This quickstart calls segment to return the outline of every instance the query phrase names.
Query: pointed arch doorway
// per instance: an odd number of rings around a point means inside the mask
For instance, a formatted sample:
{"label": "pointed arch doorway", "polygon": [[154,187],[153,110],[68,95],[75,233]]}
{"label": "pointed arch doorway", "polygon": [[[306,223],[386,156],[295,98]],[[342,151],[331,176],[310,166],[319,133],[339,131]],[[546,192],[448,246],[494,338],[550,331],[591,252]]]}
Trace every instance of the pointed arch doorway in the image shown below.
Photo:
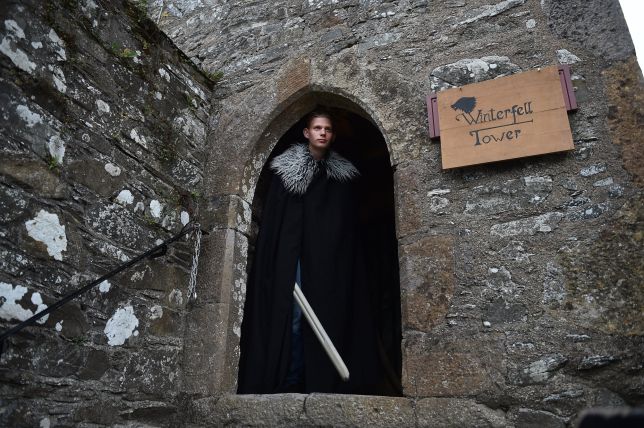
{"label": "pointed arch doorway", "polygon": [[[253,262],[257,233],[262,226],[262,212],[272,175],[269,166],[271,160],[296,142],[303,141],[302,131],[305,125],[303,116],[315,108],[322,108],[333,113],[336,138],[332,148],[353,163],[362,175],[357,182],[357,215],[361,239],[360,248],[365,257],[368,294],[364,298],[369,300],[373,309],[378,339],[378,355],[384,366],[381,380],[367,391],[360,392],[372,395],[384,395],[395,396],[402,395],[401,384],[401,331],[400,294],[395,218],[393,172],[385,139],[377,127],[363,111],[346,99],[342,99],[343,103],[324,101],[324,97],[318,97],[315,104],[307,103],[309,108],[294,115],[288,115],[291,121],[296,120],[281,136],[271,151],[258,179],[252,203],[252,223],[247,264],[249,271]],[[279,124],[279,117],[272,125],[285,130],[284,123]]]}

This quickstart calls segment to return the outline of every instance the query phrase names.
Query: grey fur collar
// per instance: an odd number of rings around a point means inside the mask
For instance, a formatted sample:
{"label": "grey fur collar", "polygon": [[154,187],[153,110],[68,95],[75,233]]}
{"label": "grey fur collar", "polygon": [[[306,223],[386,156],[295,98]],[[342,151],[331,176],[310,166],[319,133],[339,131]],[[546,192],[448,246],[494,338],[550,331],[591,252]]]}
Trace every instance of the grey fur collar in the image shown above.
{"label": "grey fur collar", "polygon": [[318,161],[313,158],[306,144],[295,144],[289,148],[282,154],[274,158],[270,165],[271,169],[280,177],[286,189],[290,192],[299,195],[303,195],[320,168],[325,168],[328,177],[338,181],[348,181],[359,174],[358,170],[354,167],[352,163],[334,151],[330,151],[328,155],[325,159]]}

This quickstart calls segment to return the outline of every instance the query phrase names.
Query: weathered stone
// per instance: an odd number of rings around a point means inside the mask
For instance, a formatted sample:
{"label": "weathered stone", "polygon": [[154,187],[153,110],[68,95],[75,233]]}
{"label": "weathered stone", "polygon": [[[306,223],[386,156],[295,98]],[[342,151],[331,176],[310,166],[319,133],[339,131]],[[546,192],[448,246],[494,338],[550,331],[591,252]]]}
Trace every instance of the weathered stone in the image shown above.
{"label": "weathered stone", "polygon": [[68,190],[57,174],[54,172],[54,168],[49,168],[41,161],[13,160],[4,158],[0,162],[0,173],[8,176],[22,184],[34,195],[47,198],[60,199],[68,196]]}
{"label": "weathered stone", "polygon": [[502,410],[494,410],[482,404],[477,403],[473,400],[449,398],[426,398],[417,401],[415,407],[418,420],[417,426],[424,427],[445,427],[466,426],[489,427],[506,427],[510,426]]}
{"label": "weathered stone", "polygon": [[98,350],[91,350],[88,355],[84,366],[78,374],[79,379],[86,380],[93,379],[97,380],[101,378],[104,373],[110,368],[109,359],[106,352]]}
{"label": "weathered stone", "polygon": [[225,395],[218,400],[214,408],[209,409],[210,417],[207,423],[213,426],[233,425],[248,426],[300,426],[306,423],[304,412],[304,407],[307,396],[300,394],[279,394],[275,395]]}
{"label": "weathered stone", "polygon": [[371,426],[376,427],[409,426],[415,425],[415,416],[411,401],[405,398],[366,396],[362,395],[335,395],[313,394],[307,397],[304,408],[307,424],[314,426]]}
{"label": "weathered stone", "polygon": [[552,354],[554,355],[549,355],[531,363],[520,372],[518,378],[514,381],[523,385],[537,383],[544,383],[554,375],[561,368],[569,361],[565,356],[558,354]]}
{"label": "weathered stone", "polygon": [[[642,237],[641,230],[642,218],[642,200],[636,197],[622,206],[615,219],[607,223],[598,233],[598,237],[570,251],[561,254],[560,261],[565,278],[566,296],[565,305],[580,315],[578,325],[588,325],[610,333],[625,332],[636,334],[644,330],[640,309],[644,301],[644,294],[638,285],[644,275],[641,262],[643,256],[641,243]],[[600,304],[603,310],[596,311]],[[620,260],[617,265],[613,260]]]}
{"label": "weathered stone", "polygon": [[612,60],[624,59],[633,54],[634,48],[631,40],[618,40],[614,37],[606,36],[627,31],[626,23],[618,2],[607,0],[594,0],[590,1],[576,0],[565,2],[560,2],[552,0],[546,0],[541,2],[544,11],[548,18],[548,24],[555,34],[583,46],[597,56]]}
{"label": "weathered stone", "polygon": [[[29,288],[22,298],[0,301],[0,312],[18,306],[31,312],[110,270],[177,232],[188,219],[201,222],[204,231],[196,300],[186,295],[193,241],[175,242],[164,256],[137,265],[5,342],[1,365],[2,426],[283,424],[288,425],[403,425],[562,426],[585,406],[639,404],[644,393],[642,377],[641,123],[641,77],[616,0],[558,2],[513,0],[427,2],[317,1],[233,2],[185,0],[147,3],[150,20],[129,1],[7,1],[0,27],[0,117],[3,157],[0,167],[0,283]],[[241,404],[217,399],[235,391],[248,257],[265,192],[260,177],[272,150],[295,123],[317,106],[331,107],[342,117],[368,120],[373,136],[349,120],[337,123],[338,143],[345,138],[366,183],[387,181],[392,170],[403,301],[404,398],[313,396],[256,397]],[[569,116],[575,151],[443,171],[439,143],[427,141],[426,93],[558,63],[570,63],[579,108]],[[57,251],[28,233],[25,225],[43,210],[58,217],[55,230],[64,229],[68,248]],[[375,155],[387,158],[382,169],[368,171]],[[3,317],[2,330],[13,326],[17,318]]]}
{"label": "weathered stone", "polygon": [[[433,70],[430,75],[431,89],[437,91],[490,79],[504,75],[520,72],[522,70],[515,64],[511,63],[509,57],[497,56],[491,56],[478,59],[463,59],[451,64],[441,66]],[[525,0],[516,0],[522,2]]]}
{"label": "weathered stone", "polygon": [[562,428],[566,426],[566,420],[551,413],[545,411],[520,408],[512,417],[515,426],[530,428]]}
{"label": "weathered stone", "polygon": [[501,237],[508,237],[520,235],[533,235],[537,233],[547,233],[555,229],[557,225],[564,215],[558,212],[552,212],[537,216],[493,225],[490,230],[490,235]]}
{"label": "weathered stone", "polygon": [[641,71],[634,56],[631,56],[627,61],[621,62],[609,68],[602,73],[606,82],[609,104],[608,117],[614,142],[620,145],[624,166],[634,177],[634,181],[641,189],[644,184],[644,162],[641,148],[638,142],[644,141],[644,132],[641,119],[644,114],[644,94]]}
{"label": "weathered stone", "polygon": [[492,324],[521,322],[521,321],[525,322],[527,319],[527,309],[523,304],[513,303],[509,303],[502,299],[498,299],[486,306],[485,305],[484,320]]}
{"label": "weathered stone", "polygon": [[[462,336],[446,337],[439,339],[435,336],[420,336],[416,335],[404,338],[403,349],[403,389],[406,395],[422,397],[435,397],[474,396],[487,394],[488,398],[495,392],[495,384],[502,381],[501,373],[505,372],[505,361],[503,355],[503,347],[499,339],[491,334],[482,338]],[[477,352],[472,351],[477,348]]]}
{"label": "weathered stone", "polygon": [[115,176],[111,174],[105,169],[106,163],[92,159],[86,159],[71,162],[66,168],[70,175],[71,179],[104,197],[110,197],[123,188],[127,180],[125,172]]}
{"label": "weathered stone", "polygon": [[447,313],[454,288],[453,263],[454,242],[452,236],[429,236],[401,248],[401,278],[403,317],[403,324],[408,328],[421,331],[430,331],[434,326],[442,321]]}
{"label": "weathered stone", "polygon": [[228,382],[227,389],[231,394],[234,390],[234,385],[236,381],[236,372],[229,370],[225,371],[226,365],[231,363],[231,357],[227,341],[231,339],[226,335],[214,335],[202,336],[199,326],[206,325],[213,331],[224,331],[228,323],[227,316],[229,312],[228,304],[207,304],[202,306],[193,308],[186,320],[186,329],[188,333],[184,340],[183,363],[182,372],[184,379],[183,390],[188,393],[205,395],[214,393],[217,386],[222,389],[224,382]]}
{"label": "weathered stone", "polygon": [[[156,290],[166,292],[167,298],[167,304],[179,308],[185,307],[187,297],[186,294],[189,274],[186,270],[175,264],[162,259],[153,259],[137,265],[122,276],[124,281],[130,288],[145,290]],[[181,299],[177,296],[178,291],[181,295]]]}
{"label": "weathered stone", "polygon": [[577,367],[578,370],[587,370],[599,368],[606,366],[620,359],[616,357],[609,355],[594,355],[584,357],[579,363]]}

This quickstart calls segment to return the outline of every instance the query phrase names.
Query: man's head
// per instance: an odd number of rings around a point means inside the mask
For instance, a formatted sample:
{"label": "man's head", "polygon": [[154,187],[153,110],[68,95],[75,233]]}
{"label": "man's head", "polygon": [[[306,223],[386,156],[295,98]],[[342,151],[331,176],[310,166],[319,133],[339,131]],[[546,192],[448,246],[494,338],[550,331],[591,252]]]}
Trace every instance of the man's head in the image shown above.
{"label": "man's head", "polygon": [[306,126],[303,131],[303,133],[308,142],[309,149],[314,157],[321,158],[328,150],[334,139],[333,119],[329,113],[322,111],[312,111],[306,118]]}

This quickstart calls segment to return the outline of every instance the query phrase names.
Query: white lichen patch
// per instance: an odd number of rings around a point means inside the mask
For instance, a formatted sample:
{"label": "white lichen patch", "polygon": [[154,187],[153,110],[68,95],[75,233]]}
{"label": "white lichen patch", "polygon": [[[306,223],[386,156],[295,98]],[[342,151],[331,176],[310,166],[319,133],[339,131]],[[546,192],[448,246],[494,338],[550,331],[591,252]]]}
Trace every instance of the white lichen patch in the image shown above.
{"label": "white lichen patch", "polygon": [[37,49],[39,49],[43,47],[43,46],[42,42],[31,42],[31,44],[32,48]]}
{"label": "white lichen patch", "polygon": [[66,251],[67,247],[67,241],[65,231],[65,226],[61,225],[59,220],[58,215],[47,212],[43,208],[34,219],[24,222],[29,236],[35,240],[41,242],[46,246],[48,254],[56,260],[62,261],[62,251]]}
{"label": "white lichen patch", "polygon": [[23,286],[17,285],[14,287],[10,284],[4,282],[0,282],[0,296],[4,302],[0,307],[0,318],[8,321],[13,320],[24,321],[34,315],[32,311],[24,308],[18,303],[27,292],[27,288]]}
{"label": "white lichen patch", "polygon": [[612,185],[614,182],[612,177],[610,177],[594,182],[593,185],[595,187],[603,187]]}
{"label": "white lichen patch", "polygon": [[442,195],[450,193],[452,191],[449,189],[434,189],[430,191],[427,194],[428,197]]}
{"label": "white lichen patch", "polygon": [[180,215],[180,220],[182,225],[184,226],[189,223],[189,213],[185,212],[187,211],[182,211]]}
{"label": "white lichen patch", "polygon": [[106,293],[110,291],[111,285],[109,281],[107,280],[103,280],[99,285],[99,291],[102,293]]}
{"label": "white lichen patch", "polygon": [[137,336],[139,331],[135,331],[139,324],[139,322],[134,313],[133,307],[130,305],[123,308],[119,308],[107,322],[104,332],[108,339],[108,344],[111,346],[116,346],[123,345],[127,339],[133,335]]}
{"label": "white lichen patch", "polygon": [[30,74],[35,70],[37,65],[29,59],[28,55],[25,52],[18,48],[12,48],[11,43],[13,38],[9,37],[4,37],[0,45],[0,52],[9,57],[14,64],[15,65],[22,70]]}
{"label": "white lichen patch", "polygon": [[161,306],[159,305],[155,305],[150,308],[150,314],[149,316],[150,320],[155,320],[161,318],[163,315],[163,310]]}
{"label": "white lichen patch", "polygon": [[133,203],[134,202],[134,198],[130,190],[125,189],[120,192],[116,198],[116,202],[120,203],[122,205],[128,205]]}
{"label": "white lichen patch", "polygon": [[110,113],[111,110],[109,104],[108,104],[102,100],[98,99],[95,102],[99,112],[104,113]]}
{"label": "white lichen patch", "polygon": [[176,289],[173,289],[168,296],[168,300],[169,302],[174,304],[177,306],[181,306],[183,303],[183,296],[181,291]]}
{"label": "white lichen patch", "polygon": [[531,29],[535,28],[536,24],[536,20],[532,19],[528,19],[525,24],[527,29]]}
{"label": "white lichen patch", "polygon": [[130,259],[121,249],[107,242],[103,242],[98,245],[98,250],[103,254],[111,257],[120,261],[125,262],[129,261]]}
{"label": "white lichen patch", "polygon": [[85,0],[81,5],[81,9],[85,15],[86,17],[90,18],[92,17],[92,13],[97,10],[98,7],[96,3],[92,0]]}
{"label": "white lichen patch", "polygon": [[159,202],[158,200],[152,200],[149,205],[151,215],[156,218],[160,218],[163,207]]}
{"label": "white lichen patch", "polygon": [[63,160],[65,152],[65,142],[58,135],[54,135],[50,137],[48,143],[47,141],[47,146],[50,156],[57,161],[57,163],[61,164]]}
{"label": "white lichen patch", "polygon": [[[47,309],[47,305],[44,304],[41,296],[39,292],[34,292],[31,297],[31,302],[36,305],[37,305],[37,307],[35,312],[36,314],[46,309]],[[49,318],[49,314],[48,314],[35,321],[39,324],[44,324],[47,320]]]}
{"label": "white lichen patch", "polygon": [[12,33],[17,37],[21,39],[25,39],[25,34],[22,28],[18,25],[16,21],[12,20],[4,20],[5,28]]}
{"label": "white lichen patch", "polygon": [[573,64],[578,62],[582,60],[578,57],[572,53],[565,49],[561,49],[556,51],[558,62],[561,64]]}
{"label": "white lichen patch", "polygon": [[162,94],[161,93],[157,91],[154,95],[157,100],[162,100],[163,98]]}
{"label": "white lichen patch", "polygon": [[549,212],[541,215],[503,223],[493,225],[490,230],[490,234],[501,237],[508,237],[520,235],[533,235],[537,233],[547,233],[555,229],[563,217],[563,214],[556,212]]}
{"label": "white lichen patch", "polygon": [[580,171],[580,175],[584,177],[587,177],[595,175],[606,171],[606,166],[602,164],[596,164],[584,168]]}
{"label": "white lichen patch", "polygon": [[55,44],[59,47],[59,48],[56,53],[59,60],[64,61],[68,58],[66,58],[65,44],[64,43],[53,29],[52,28],[48,34],[49,39]]}
{"label": "white lichen patch", "polygon": [[168,72],[163,68],[160,68],[158,71],[162,78],[163,78],[168,82],[170,82],[170,76]]}
{"label": "white lichen patch", "polygon": [[26,124],[26,126],[30,128],[37,124],[42,123],[42,117],[37,113],[33,112],[25,105],[17,105],[16,111],[18,115]]}
{"label": "white lichen patch", "polygon": [[144,136],[138,134],[138,133],[136,129],[132,129],[130,133],[130,136],[134,141],[142,146],[147,149],[147,142]]}
{"label": "white lichen patch", "polygon": [[61,332],[63,327],[62,323],[63,325],[64,320],[60,320],[62,321],[57,322],[55,326],[55,330],[58,332]]}
{"label": "white lichen patch", "polygon": [[121,168],[111,163],[107,163],[104,167],[105,171],[109,174],[114,177],[119,176],[121,173]]}
{"label": "white lichen patch", "polygon": [[52,73],[52,77],[54,85],[58,91],[62,93],[66,93],[67,88],[66,83],[66,79],[62,70],[60,67],[49,65],[48,68]]}
{"label": "white lichen patch", "polygon": [[137,202],[136,206],[135,204],[134,212],[143,211],[145,210],[145,206],[143,202]]}

